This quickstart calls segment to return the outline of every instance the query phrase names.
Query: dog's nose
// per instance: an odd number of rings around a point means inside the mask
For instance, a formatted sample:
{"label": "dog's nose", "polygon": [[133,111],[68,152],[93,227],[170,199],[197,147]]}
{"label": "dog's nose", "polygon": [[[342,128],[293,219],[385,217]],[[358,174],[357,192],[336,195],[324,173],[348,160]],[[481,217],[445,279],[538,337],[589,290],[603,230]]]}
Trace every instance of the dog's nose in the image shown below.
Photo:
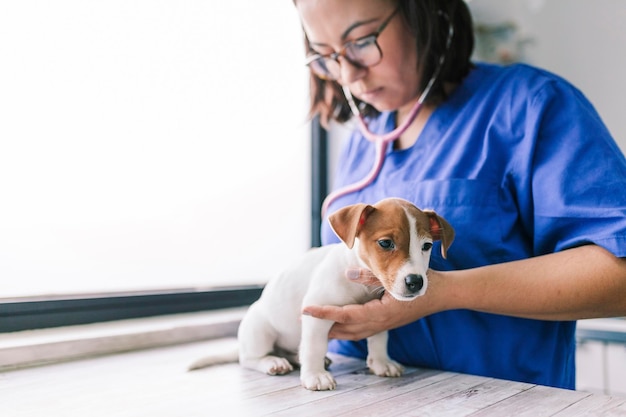
{"label": "dog's nose", "polygon": [[405,283],[406,287],[410,292],[415,293],[419,292],[423,287],[424,283],[423,277],[419,275],[415,274],[410,274],[405,277]]}

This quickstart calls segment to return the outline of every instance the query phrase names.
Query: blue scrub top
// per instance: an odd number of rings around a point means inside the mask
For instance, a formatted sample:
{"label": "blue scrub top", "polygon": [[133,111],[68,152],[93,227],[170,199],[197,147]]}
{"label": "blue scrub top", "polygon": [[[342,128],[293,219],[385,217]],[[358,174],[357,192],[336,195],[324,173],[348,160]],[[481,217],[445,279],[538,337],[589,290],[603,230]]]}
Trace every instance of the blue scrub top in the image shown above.
{"label": "blue scrub top", "polygon": [[[619,257],[626,257],[626,160],[593,107],[583,94],[563,79],[547,72],[521,64],[504,67],[478,63],[459,87],[431,116],[414,146],[405,150],[394,150],[390,144],[380,175],[369,187],[336,200],[329,208],[329,214],[341,207],[358,202],[373,203],[385,197],[402,197],[421,207],[433,209],[451,223],[457,235],[445,261],[436,246],[432,251],[431,268],[438,270],[459,270],[532,257],[591,243],[597,244]],[[391,357],[407,365],[433,368],[573,389],[575,385],[575,322],[556,322],[523,319],[456,309],[432,315],[390,332],[389,349]],[[356,130],[347,141],[341,155],[334,186],[338,188],[362,179],[372,168],[375,147]],[[366,357],[365,342],[331,341],[330,350],[351,356]],[[395,113],[383,113],[370,122],[370,130],[382,133],[394,129]],[[321,236],[324,244],[339,241],[325,221]]]}

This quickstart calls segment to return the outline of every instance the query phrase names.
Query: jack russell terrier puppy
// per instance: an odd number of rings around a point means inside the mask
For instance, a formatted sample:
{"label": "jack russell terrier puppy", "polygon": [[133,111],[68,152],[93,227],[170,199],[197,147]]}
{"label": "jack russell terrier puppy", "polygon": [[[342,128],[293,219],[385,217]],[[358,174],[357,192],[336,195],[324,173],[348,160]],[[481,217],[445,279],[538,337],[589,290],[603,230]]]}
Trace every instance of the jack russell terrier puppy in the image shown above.
{"label": "jack russell terrier puppy", "polygon": [[[330,361],[326,358],[329,331],[334,322],[301,314],[303,307],[309,305],[334,305],[361,304],[380,297],[384,289],[399,301],[409,301],[425,293],[428,286],[427,273],[433,241],[441,240],[441,253],[444,258],[454,238],[454,231],[447,221],[432,211],[422,211],[408,201],[390,197],[373,205],[357,204],[340,209],[329,217],[330,224],[342,242],[312,249],[298,262],[268,282],[259,299],[249,307],[238,329],[238,350],[229,359],[218,355],[200,359],[189,366],[190,370],[227,362],[239,362],[242,366],[272,375],[287,374],[299,365],[301,385],[310,390],[333,390],[337,385],[327,367]],[[379,376],[396,377],[403,373],[403,367],[388,357],[387,350],[387,332],[382,332],[367,339],[368,353],[367,364],[371,372]],[[374,288],[348,280],[345,276],[345,271],[353,268],[369,269],[378,279],[384,288]]]}

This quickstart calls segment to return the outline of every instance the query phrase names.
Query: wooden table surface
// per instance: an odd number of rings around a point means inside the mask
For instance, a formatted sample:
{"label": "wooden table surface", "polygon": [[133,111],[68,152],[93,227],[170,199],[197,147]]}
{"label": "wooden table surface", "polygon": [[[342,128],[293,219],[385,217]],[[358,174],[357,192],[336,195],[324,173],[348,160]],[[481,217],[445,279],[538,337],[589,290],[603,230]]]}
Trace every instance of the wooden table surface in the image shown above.
{"label": "wooden table surface", "polygon": [[626,399],[551,388],[530,384],[432,370],[411,368],[400,378],[381,378],[369,374],[363,361],[334,356],[331,368],[339,384],[335,391],[313,392],[301,388],[297,372],[284,376],[269,376],[242,368],[235,364],[222,365],[192,372],[185,371],[187,365],[210,350],[224,347],[233,340],[218,340],[164,348],[147,350],[0,373],[0,417],[38,416],[105,416],[109,417],[124,416],[182,416],[359,416],[573,416],[626,415]]}

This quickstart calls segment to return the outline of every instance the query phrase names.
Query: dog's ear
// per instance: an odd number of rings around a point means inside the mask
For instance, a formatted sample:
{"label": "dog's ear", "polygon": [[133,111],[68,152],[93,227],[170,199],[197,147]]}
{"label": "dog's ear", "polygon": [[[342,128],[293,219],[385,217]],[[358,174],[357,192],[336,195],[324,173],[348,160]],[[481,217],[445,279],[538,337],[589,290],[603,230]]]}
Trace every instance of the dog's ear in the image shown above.
{"label": "dog's ear", "polygon": [[429,210],[425,210],[424,213],[428,216],[430,224],[430,233],[434,241],[435,240],[441,240],[441,254],[443,258],[447,258],[447,251],[454,240],[455,232],[451,225],[442,217],[433,211]]}
{"label": "dog's ear", "polygon": [[351,205],[340,209],[329,216],[329,222],[333,230],[337,235],[350,249],[354,246],[354,242],[361,228],[367,220],[367,218],[375,208],[370,205],[360,203],[358,204]]}

